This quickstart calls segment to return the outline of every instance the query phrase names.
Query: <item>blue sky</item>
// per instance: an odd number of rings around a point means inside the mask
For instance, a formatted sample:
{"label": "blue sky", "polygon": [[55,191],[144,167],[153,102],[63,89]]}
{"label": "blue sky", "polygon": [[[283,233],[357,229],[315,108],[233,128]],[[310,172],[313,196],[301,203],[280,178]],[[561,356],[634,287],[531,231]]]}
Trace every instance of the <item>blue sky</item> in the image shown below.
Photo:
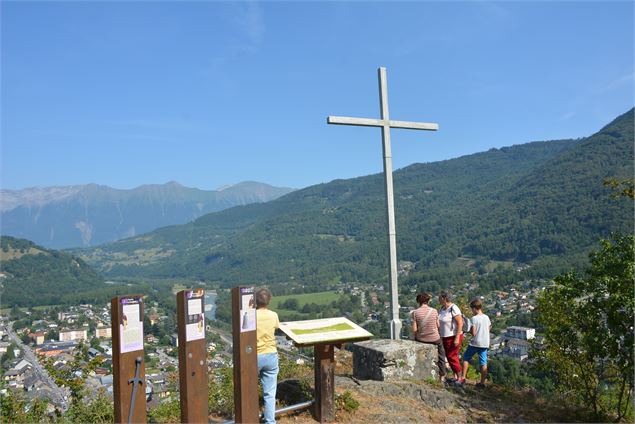
{"label": "blue sky", "polygon": [[588,136],[634,105],[634,17],[633,2],[295,2],[20,2],[2,1],[1,186],[7,188],[95,183],[121,188],[175,180],[187,186],[210,189],[248,179],[297,188],[338,179],[382,172],[380,129],[326,125],[327,115],[379,118],[377,67],[387,67],[391,119],[439,123],[437,133],[405,130],[393,130],[393,160],[395,169],[417,162],[437,161],[503,146],[534,141]]}

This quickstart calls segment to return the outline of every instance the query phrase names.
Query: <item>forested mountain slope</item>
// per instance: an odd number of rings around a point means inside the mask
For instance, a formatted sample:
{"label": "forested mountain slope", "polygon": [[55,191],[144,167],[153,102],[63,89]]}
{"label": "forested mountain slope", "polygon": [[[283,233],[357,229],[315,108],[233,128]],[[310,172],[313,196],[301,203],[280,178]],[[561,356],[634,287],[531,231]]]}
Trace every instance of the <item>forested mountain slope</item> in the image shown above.
{"label": "forested mountain slope", "polygon": [[37,245],[30,241],[2,235],[0,239],[0,303],[1,307],[42,305],[84,300],[79,294],[97,290],[101,288],[106,289],[103,278],[80,259],[63,252],[46,249]]}
{"label": "forested mountain slope", "polygon": [[[537,142],[503,148],[436,163],[414,164],[394,173],[398,258],[416,263],[414,274],[428,268],[445,268],[461,257],[531,263],[552,257],[561,265],[574,257],[584,256],[589,247],[612,230],[632,231],[633,209],[618,207],[603,184],[605,177],[633,177],[633,113],[632,109],[592,136],[583,139]],[[338,180],[294,192],[268,203],[234,208],[204,216],[187,225],[164,228],[144,235],[83,252],[83,257],[110,275],[197,278],[222,281],[226,284],[296,281],[315,285],[342,279],[348,281],[383,281],[386,274],[386,234],[383,177],[377,174],[348,180]]]}

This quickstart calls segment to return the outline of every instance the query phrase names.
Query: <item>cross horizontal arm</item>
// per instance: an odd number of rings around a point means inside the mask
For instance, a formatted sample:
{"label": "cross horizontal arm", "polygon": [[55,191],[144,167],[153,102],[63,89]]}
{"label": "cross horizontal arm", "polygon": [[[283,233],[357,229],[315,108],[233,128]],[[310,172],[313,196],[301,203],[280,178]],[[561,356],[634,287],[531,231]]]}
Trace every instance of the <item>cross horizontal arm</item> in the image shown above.
{"label": "cross horizontal arm", "polygon": [[390,120],[386,121],[381,119],[345,117],[335,116],[328,116],[327,121],[328,124],[346,125],[367,126],[382,127],[387,125],[393,128],[398,128],[435,131],[439,129],[438,124],[434,123],[425,123],[405,121],[400,121]]}

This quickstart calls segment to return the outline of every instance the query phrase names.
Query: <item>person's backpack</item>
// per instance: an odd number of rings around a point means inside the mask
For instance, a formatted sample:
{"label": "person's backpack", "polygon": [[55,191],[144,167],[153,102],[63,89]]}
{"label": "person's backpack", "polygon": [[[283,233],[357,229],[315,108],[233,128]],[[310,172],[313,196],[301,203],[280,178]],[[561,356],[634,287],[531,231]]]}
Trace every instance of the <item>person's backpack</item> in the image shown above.
{"label": "person's backpack", "polygon": [[[462,333],[469,333],[472,325],[471,320],[461,313],[461,318],[462,316],[463,321],[462,330],[461,328]],[[454,318],[456,314],[454,314],[453,309],[454,305],[453,303],[450,307],[450,312],[452,316],[452,326],[456,325],[455,324]]]}

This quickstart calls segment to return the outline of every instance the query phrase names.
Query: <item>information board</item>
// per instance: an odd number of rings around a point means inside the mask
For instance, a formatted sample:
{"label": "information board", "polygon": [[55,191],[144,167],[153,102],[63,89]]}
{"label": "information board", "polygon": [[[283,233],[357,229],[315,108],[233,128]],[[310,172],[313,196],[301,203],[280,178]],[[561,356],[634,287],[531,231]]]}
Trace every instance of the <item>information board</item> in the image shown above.
{"label": "information board", "polygon": [[142,297],[121,297],[119,301],[120,315],[119,329],[120,333],[120,353],[133,352],[131,351],[143,350],[143,330],[142,307]]}
{"label": "information board", "polygon": [[255,295],[255,287],[240,287],[240,332],[256,331],[256,318]]}
{"label": "information board", "polygon": [[373,336],[371,333],[344,317],[338,317],[334,318],[329,318],[312,320],[281,322],[279,329],[283,332],[297,345],[311,345],[334,342],[344,342],[366,340]]}
{"label": "information board", "polygon": [[185,293],[187,301],[187,318],[185,327],[186,333],[186,342],[197,340],[205,338],[204,298],[204,292],[201,288],[196,290],[190,290]]}

